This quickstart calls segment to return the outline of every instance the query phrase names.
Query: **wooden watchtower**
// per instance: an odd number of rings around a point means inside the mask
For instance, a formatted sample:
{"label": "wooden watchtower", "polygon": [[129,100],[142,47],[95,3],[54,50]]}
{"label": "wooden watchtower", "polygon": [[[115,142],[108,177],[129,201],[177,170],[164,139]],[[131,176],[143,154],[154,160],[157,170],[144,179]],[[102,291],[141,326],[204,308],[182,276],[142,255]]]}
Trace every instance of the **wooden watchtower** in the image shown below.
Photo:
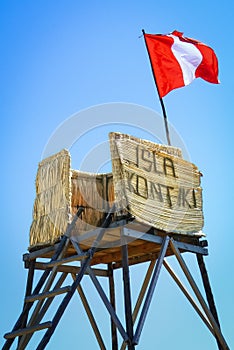
{"label": "wooden watchtower", "polygon": [[[200,173],[195,165],[184,160],[179,149],[156,144],[118,133],[110,133],[110,139],[112,162],[112,173],[96,175],[77,171],[71,169],[69,152],[65,150],[42,161],[39,165],[36,182],[36,195],[33,218],[30,233],[30,242],[29,253],[24,254],[23,258],[28,274],[23,309],[11,332],[5,334],[5,343],[2,350],[10,349],[14,341],[18,341],[17,350],[26,349],[34,333],[43,330],[41,339],[35,350],[45,349],[76,290],[81,299],[101,350],[107,349],[81,284],[84,275],[89,276],[110,316],[110,322],[112,350],[137,348],[156,285],[163,264],[169,273],[217,341],[218,348],[224,350],[229,348],[222,334],[203,258],[208,254],[207,243],[201,230],[203,226],[202,191],[200,184]],[[150,262],[134,308],[132,302],[130,274],[131,266],[147,262]],[[116,309],[114,274],[116,269],[122,269],[123,279],[125,322],[121,322]],[[184,252],[196,254],[207,298],[205,301],[183,257]],[[166,257],[174,254],[197,299],[197,303],[193,298],[168,263]],[[50,321],[46,320],[47,313],[54,299],[61,294],[65,295]],[[109,294],[105,292],[99,281],[99,277],[106,277],[109,282]],[[33,273],[37,270],[41,270],[41,276],[36,279]]]}

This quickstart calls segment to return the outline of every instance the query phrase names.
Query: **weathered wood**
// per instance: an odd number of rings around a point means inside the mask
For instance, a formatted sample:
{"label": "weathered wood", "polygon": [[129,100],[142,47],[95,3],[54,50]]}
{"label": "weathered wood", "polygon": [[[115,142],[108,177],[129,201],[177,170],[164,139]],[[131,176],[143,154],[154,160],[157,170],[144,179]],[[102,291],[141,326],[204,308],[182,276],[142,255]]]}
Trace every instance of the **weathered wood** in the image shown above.
{"label": "weathered wood", "polygon": [[[210,310],[215,319],[218,326],[220,329],[220,324],[219,322],[217,310],[216,308],[214,299],[210,284],[208,275],[203,257],[201,254],[196,254],[199,267],[201,274],[206,296]],[[220,343],[218,338],[216,336],[217,345],[218,343],[219,350],[222,350],[222,346]]]}
{"label": "weathered wood", "polygon": [[[102,300],[106,307],[106,308],[110,315],[112,319],[119,331],[125,341],[129,340],[128,339],[128,336],[123,327],[116,313],[108,299],[102,287],[94,273],[90,266],[88,268],[87,266],[87,271],[100,296]],[[74,242],[72,242],[77,253],[79,254],[83,251],[80,248],[78,243]]]}
{"label": "weathered wood", "polygon": [[70,291],[71,289],[70,285],[65,287],[61,288],[48,292],[45,292],[40,294],[29,296],[25,298],[25,302],[31,302],[37,300],[42,300],[46,298],[50,298],[55,296],[58,295],[66,293]]}
{"label": "weathered wood", "polygon": [[[103,339],[99,330],[96,322],[90,307],[84,292],[80,284],[77,288],[77,290],[78,292],[84,307],[87,315],[89,319],[91,325],[101,350],[106,350],[106,348]],[[77,275],[73,274],[72,273],[72,277],[75,282],[76,276]]]}
{"label": "weathered wood", "polygon": [[[29,311],[34,303],[27,303],[23,309],[23,310],[13,328],[12,332],[17,330],[20,328],[25,316]],[[63,252],[66,250],[68,242],[67,237],[64,236],[61,241],[53,257],[51,258],[55,260],[61,256],[62,256]],[[33,294],[38,294],[43,285],[48,277],[52,269],[48,268],[47,268],[42,275],[34,289]],[[10,349],[12,342],[13,344],[14,339],[12,337],[11,339],[7,339],[2,349],[2,350],[6,350]]]}
{"label": "weathered wood", "polygon": [[[114,212],[115,206],[114,204],[103,222],[98,236],[95,240],[92,247],[90,248],[88,257],[84,259],[81,267],[80,271],[71,287],[71,290],[67,293],[55,314],[55,315],[52,321],[52,328],[48,329],[38,346],[36,350],[43,350],[46,346],[55,330],[62,316],[72,297],[80,283],[83,277],[85,272],[88,268],[93,255],[96,251],[97,247],[105,232],[105,228],[108,227],[111,221]],[[81,249],[77,249],[78,256],[84,252],[80,250]],[[79,248],[78,243],[77,246]],[[56,267],[52,268],[55,269]]]}
{"label": "weathered wood", "polygon": [[169,273],[181,290],[185,296],[191,304],[208,328],[213,335],[215,335],[214,331],[211,325],[208,320],[202,312],[192,296],[190,294],[179,278],[168,263],[164,260],[164,263],[163,263],[165,267]]}
{"label": "weathered wood", "polygon": [[[30,295],[31,295],[32,291],[33,283],[34,274],[35,270],[35,260],[29,262],[29,266],[27,282],[25,296],[25,298]],[[22,328],[26,328],[28,318],[29,310],[27,310],[22,320],[21,327]],[[21,337],[19,337],[18,340],[18,346],[21,339]],[[24,309],[25,307],[25,301],[24,303]]]}
{"label": "weathered wood", "polygon": [[[150,281],[151,276],[153,272],[154,267],[156,262],[156,260],[152,261],[151,261],[146,274],[145,277],[144,281],[141,288],[137,301],[132,315],[133,323],[134,325],[136,320],[145,295],[147,289]],[[125,342],[123,342],[120,350],[125,350],[127,345]]]}
{"label": "weathered wood", "polygon": [[[158,236],[151,234],[139,232],[128,228],[124,228],[124,235],[126,235],[126,236],[146,241],[158,244],[161,244],[163,239],[161,236]],[[196,245],[185,242],[176,241],[179,248],[189,252],[197,253],[205,255],[208,255],[208,250],[205,248],[198,245]]]}
{"label": "weathered wood", "polygon": [[229,350],[229,348],[220,330],[220,329],[215,320],[214,317],[206,304],[206,303],[195,282],[177,246],[176,247],[176,242],[172,239],[171,239],[170,243],[173,251],[183,271],[193,290],[203,309],[208,319],[212,326],[217,337],[223,348],[222,350]]}
{"label": "weathered wood", "polygon": [[[33,321],[32,318],[31,318],[28,324],[28,326],[30,325],[32,326],[36,324],[40,323],[46,313],[54,298],[55,297],[50,297],[52,298],[49,298],[44,302],[42,306],[35,315]],[[33,332],[32,334],[24,335],[20,340],[17,350],[24,350],[29,342],[32,336],[33,336]],[[62,273],[55,285],[53,289],[57,289],[61,287],[67,276],[67,273]]]}
{"label": "weathered wood", "polygon": [[[58,272],[72,273],[76,274],[79,273],[80,269],[80,267],[69,265],[61,265],[63,266],[58,266],[57,271]],[[102,277],[108,277],[108,271],[105,269],[92,268],[95,274],[96,275]],[[45,264],[41,262],[36,262],[35,265],[35,269],[38,270],[45,270]],[[25,264],[25,268],[28,268],[28,266],[29,265]],[[87,274],[87,272],[84,273]]]}
{"label": "weathered wood", "polygon": [[10,333],[6,333],[4,336],[5,339],[9,339],[16,338],[16,337],[31,333],[48,328],[49,328],[53,325],[52,324],[51,322],[44,322],[46,323],[39,324],[35,326],[22,329],[20,329],[16,331]]}
{"label": "weathered wood", "polygon": [[[52,269],[51,267],[46,268],[32,294],[34,295],[39,294],[40,289],[42,288],[43,284],[45,284],[43,292],[48,292],[56,276],[57,272],[57,267],[55,265]],[[51,260],[52,261],[63,258],[64,255],[68,247],[69,243],[69,238],[70,232],[68,227],[66,233],[62,238]],[[39,313],[42,306],[45,300],[39,300],[36,306],[33,311],[29,321],[28,326],[32,326],[35,325],[36,321],[39,317]],[[31,337],[30,334],[22,337],[19,344],[19,350],[24,350],[25,346],[29,341]],[[84,208],[79,208],[73,220],[75,222],[82,213]],[[29,311],[32,306],[34,302],[29,302],[25,304]],[[6,343],[5,346],[6,346],[5,350],[9,349],[8,345],[11,345]],[[71,224],[70,228],[72,226],[72,222]],[[17,326],[17,322],[15,326]],[[52,298],[49,299],[52,300]],[[24,313],[23,315],[24,318]]]}
{"label": "weathered wood", "polygon": [[[102,287],[94,273],[91,267],[87,267],[87,271],[99,294],[104,304],[112,319],[119,331],[125,341],[129,340],[128,339],[128,336],[123,327],[116,313],[108,299]],[[78,254],[82,251],[81,250],[78,244],[79,243],[73,242],[73,244]]]}
{"label": "weathered wood", "polygon": [[[110,302],[114,310],[115,312],[116,310],[115,291],[114,276],[113,268],[113,264],[109,262],[108,267],[109,293],[110,298]],[[110,318],[111,322],[111,332],[112,346],[112,350],[118,350],[118,344],[117,331],[116,326],[112,319],[113,318]]]}
{"label": "weathered wood", "polygon": [[151,281],[145,300],[140,317],[138,323],[135,334],[133,339],[133,343],[137,345],[143,328],[148,310],[151,302],[156,285],[160,272],[163,262],[168,246],[170,239],[167,235],[163,240],[163,241],[159,257],[158,257]]}
{"label": "weathered wood", "polygon": [[[157,259],[158,255],[158,253],[150,253],[142,256],[138,256],[130,258],[129,259],[129,266],[131,266],[137,264],[143,263]],[[113,270],[118,269],[122,267],[122,262],[118,262],[113,264]]]}
{"label": "weathered wood", "polygon": [[23,261],[26,261],[33,260],[39,257],[42,257],[50,255],[56,251],[57,250],[60,243],[55,243],[57,244],[51,245],[51,246],[39,249],[38,247],[38,249],[34,251],[30,251],[30,253],[27,253],[23,255]]}
{"label": "weathered wood", "polygon": [[79,261],[85,258],[86,256],[87,258],[87,253],[85,253],[78,255],[74,255],[69,257],[57,260],[52,262],[46,263],[44,263],[46,269],[47,266],[48,267],[52,267],[64,264],[75,261]]}
{"label": "weathered wood", "polygon": [[134,344],[133,343],[133,329],[132,308],[130,283],[130,279],[128,261],[128,247],[126,243],[123,234],[122,236],[122,246],[121,248],[122,252],[123,276],[124,296],[125,316],[126,327],[127,333],[129,337],[128,344],[128,349],[130,350],[134,350],[135,348]]}

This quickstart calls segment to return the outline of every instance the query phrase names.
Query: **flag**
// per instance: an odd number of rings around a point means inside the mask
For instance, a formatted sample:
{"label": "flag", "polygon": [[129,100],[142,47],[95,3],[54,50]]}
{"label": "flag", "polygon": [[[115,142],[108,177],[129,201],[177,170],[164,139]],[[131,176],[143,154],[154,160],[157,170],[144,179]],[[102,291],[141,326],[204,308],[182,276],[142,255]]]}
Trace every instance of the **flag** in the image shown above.
{"label": "flag", "polygon": [[211,83],[218,84],[218,61],[213,49],[203,43],[191,38],[184,37],[182,32],[174,31],[172,33],[167,35],[157,34],[147,34],[143,32],[150,60],[159,95],[162,98],[172,90],[189,84],[196,78],[201,78]]}

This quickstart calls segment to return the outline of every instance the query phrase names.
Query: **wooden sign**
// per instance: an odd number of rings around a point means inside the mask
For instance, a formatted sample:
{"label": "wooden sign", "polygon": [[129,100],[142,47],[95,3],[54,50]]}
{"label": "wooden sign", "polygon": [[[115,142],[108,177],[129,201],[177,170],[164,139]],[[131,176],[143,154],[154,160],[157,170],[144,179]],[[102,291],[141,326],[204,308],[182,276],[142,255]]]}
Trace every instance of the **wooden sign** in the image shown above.
{"label": "wooden sign", "polygon": [[135,138],[128,135],[116,133],[110,133],[110,139],[115,197],[119,207],[124,210],[128,210],[138,221],[147,224],[164,231],[182,234],[194,234],[199,233],[203,226],[202,197],[202,190],[200,186],[200,173],[197,167],[193,164],[183,159],[180,150],[174,147],[156,144],[151,142]]}

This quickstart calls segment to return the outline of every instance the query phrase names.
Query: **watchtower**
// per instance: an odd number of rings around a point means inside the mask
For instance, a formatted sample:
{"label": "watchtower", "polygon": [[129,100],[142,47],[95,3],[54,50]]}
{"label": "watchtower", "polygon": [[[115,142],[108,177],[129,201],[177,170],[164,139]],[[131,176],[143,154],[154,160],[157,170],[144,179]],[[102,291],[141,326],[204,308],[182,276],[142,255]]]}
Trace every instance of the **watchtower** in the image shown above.
{"label": "watchtower", "polygon": [[[23,258],[28,275],[23,309],[11,332],[5,334],[5,343],[2,350],[10,349],[15,339],[18,338],[18,350],[26,349],[34,333],[45,329],[36,350],[45,349],[76,290],[81,299],[101,350],[107,349],[81,284],[84,275],[89,276],[110,316],[111,340],[112,350],[137,348],[156,285],[163,265],[169,273],[217,341],[218,348],[224,350],[229,349],[221,331],[217,314],[203,257],[208,254],[207,243],[202,232],[203,222],[201,176],[197,166],[183,159],[180,150],[174,147],[160,145],[119,133],[110,133],[110,144],[112,159],[112,174],[90,174],[71,169],[71,161],[69,152],[64,150],[42,161],[39,165],[37,175],[33,220],[30,231],[30,242],[29,253],[24,254]],[[130,273],[131,266],[150,262],[134,308],[132,304]],[[122,269],[123,277],[125,324],[121,322],[116,310],[114,272],[118,269]],[[195,253],[200,270],[207,298],[206,303],[183,257],[184,252]],[[167,256],[175,256],[191,287],[197,298],[196,302],[168,263]],[[55,298],[62,293],[64,296],[52,319],[45,322],[46,314]],[[104,290],[99,281],[100,276],[109,280],[109,296]],[[34,273],[37,269],[43,271],[37,281]],[[122,344],[118,344],[118,331],[122,339]],[[67,284],[70,276],[73,283]]]}

